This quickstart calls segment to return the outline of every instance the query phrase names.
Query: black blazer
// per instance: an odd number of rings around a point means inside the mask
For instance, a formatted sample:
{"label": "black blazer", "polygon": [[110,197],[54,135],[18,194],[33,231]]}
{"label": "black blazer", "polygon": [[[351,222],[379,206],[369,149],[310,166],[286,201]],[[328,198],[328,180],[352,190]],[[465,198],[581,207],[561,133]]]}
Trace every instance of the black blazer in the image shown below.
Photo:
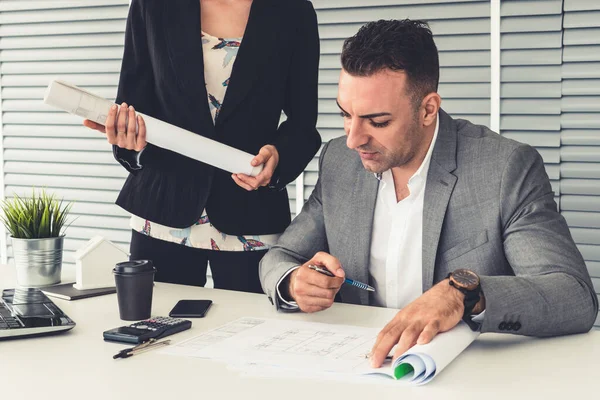
{"label": "black blazer", "polygon": [[[249,192],[235,184],[229,173],[148,143],[140,158],[141,169],[136,169],[132,160],[133,152],[113,146],[114,156],[130,173],[115,203],[133,214],[160,224],[180,228],[192,226],[200,217],[205,206],[211,222],[218,230],[231,235],[254,234],[269,234],[282,232],[290,223],[290,213],[286,186],[301,173],[320,147],[321,139],[316,129],[319,43],[316,15],[311,2],[303,0],[254,0],[241,46],[234,64],[230,82],[217,120],[214,124],[209,109],[204,79],[199,0],[133,0],[127,22],[124,53],[116,102],[131,104],[140,112],[253,154],[266,144],[273,144],[279,152],[280,160],[270,188],[264,187]],[[279,126],[281,110],[288,119]]]}

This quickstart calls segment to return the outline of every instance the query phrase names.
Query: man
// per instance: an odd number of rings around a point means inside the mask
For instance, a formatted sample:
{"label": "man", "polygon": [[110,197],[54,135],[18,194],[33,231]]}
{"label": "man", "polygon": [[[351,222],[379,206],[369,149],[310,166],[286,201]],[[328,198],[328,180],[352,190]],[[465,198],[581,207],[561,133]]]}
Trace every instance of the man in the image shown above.
{"label": "man", "polygon": [[[437,333],[450,330],[462,320],[482,332],[506,332],[536,336],[549,336],[590,331],[597,314],[598,302],[583,260],[556,205],[542,159],[532,147],[502,137],[485,127],[449,117],[440,107],[438,53],[428,26],[420,20],[370,22],[344,43],[337,101],[343,118],[346,137],[334,139],[323,148],[320,158],[319,179],[305,207],[261,262],[260,276],[264,291],[277,308],[313,312],[328,309],[336,298],[342,302],[402,309],[380,333],[372,350],[372,365],[377,368],[396,344],[394,359],[416,343],[428,343]],[[374,294],[343,284],[345,276],[374,285]],[[318,265],[331,271],[333,278],[307,266]]]}

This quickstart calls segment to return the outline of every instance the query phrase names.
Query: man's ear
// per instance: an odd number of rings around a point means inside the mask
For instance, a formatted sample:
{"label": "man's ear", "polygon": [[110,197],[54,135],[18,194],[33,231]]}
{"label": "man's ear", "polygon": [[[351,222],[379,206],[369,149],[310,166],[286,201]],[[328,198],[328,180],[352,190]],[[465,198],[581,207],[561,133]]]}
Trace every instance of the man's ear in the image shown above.
{"label": "man's ear", "polygon": [[437,115],[441,105],[441,98],[438,93],[433,92],[424,97],[422,101],[420,111],[424,127],[425,126],[429,126],[436,122]]}

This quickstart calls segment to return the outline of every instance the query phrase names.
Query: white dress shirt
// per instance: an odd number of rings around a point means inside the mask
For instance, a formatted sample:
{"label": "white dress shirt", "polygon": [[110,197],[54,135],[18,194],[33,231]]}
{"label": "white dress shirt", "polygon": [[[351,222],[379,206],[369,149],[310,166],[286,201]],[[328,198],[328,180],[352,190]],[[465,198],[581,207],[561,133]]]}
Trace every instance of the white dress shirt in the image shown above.
{"label": "white dress shirt", "polygon": [[[397,203],[394,180],[390,169],[380,175],[375,173],[375,179],[379,179],[380,183],[377,195],[371,241],[369,269],[370,284],[375,288],[372,305],[393,308],[402,308],[422,294],[422,221],[425,185],[432,153],[439,130],[439,113],[433,138],[422,164],[408,182],[410,195]],[[297,308],[296,302],[285,300],[280,292],[280,284],[296,267],[288,271],[277,284],[277,291],[282,307],[292,309]]]}
{"label": "white dress shirt", "polygon": [[[401,201],[397,203],[394,180],[390,169],[380,175],[375,173],[375,179],[380,179],[375,209],[371,243],[369,269],[370,284],[375,288],[372,305],[377,306],[395,308],[401,308],[408,304],[422,294],[422,221],[425,185],[432,153],[439,130],[439,113],[433,138],[423,162],[419,168],[409,180],[408,185],[411,194]],[[279,286],[288,275],[299,267],[295,267],[288,271],[280,280],[277,285],[277,291],[282,307],[292,309],[297,308],[296,302],[285,300],[281,294]]]}
{"label": "white dress shirt", "polygon": [[[375,173],[375,178],[380,180],[375,207],[370,250],[369,273],[369,282],[375,289],[370,305],[391,308],[401,309],[422,295],[422,248],[424,195],[431,157],[439,133],[439,114],[438,114],[433,138],[422,164],[408,181],[409,195],[400,202],[396,201],[396,192],[391,170],[386,171],[380,175]],[[300,266],[290,269],[277,283],[277,292],[282,308],[292,310],[298,308],[297,303],[283,298],[279,287],[288,275]],[[471,319],[481,324],[485,315],[484,311]]]}
{"label": "white dress shirt", "polygon": [[400,201],[396,201],[396,191],[391,169],[376,177],[380,180],[375,207],[371,241],[369,269],[370,284],[375,288],[372,305],[398,309],[403,308],[422,294],[422,250],[424,194],[432,153],[439,132],[439,116],[438,116],[433,138],[425,157],[421,165],[408,181],[409,195]]}

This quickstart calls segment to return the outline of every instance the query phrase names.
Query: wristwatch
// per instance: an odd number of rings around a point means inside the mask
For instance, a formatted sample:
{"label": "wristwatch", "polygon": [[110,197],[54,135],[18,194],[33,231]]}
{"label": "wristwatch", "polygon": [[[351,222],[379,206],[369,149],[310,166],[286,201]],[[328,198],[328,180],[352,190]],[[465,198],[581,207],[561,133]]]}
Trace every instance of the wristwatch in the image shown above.
{"label": "wristwatch", "polygon": [[465,295],[464,298],[464,308],[463,319],[469,326],[474,331],[479,329],[479,324],[473,321],[471,317],[471,314],[476,304],[479,302],[480,298],[481,289],[479,276],[473,271],[466,269],[458,269],[448,274],[449,281],[449,285],[454,287]]}

